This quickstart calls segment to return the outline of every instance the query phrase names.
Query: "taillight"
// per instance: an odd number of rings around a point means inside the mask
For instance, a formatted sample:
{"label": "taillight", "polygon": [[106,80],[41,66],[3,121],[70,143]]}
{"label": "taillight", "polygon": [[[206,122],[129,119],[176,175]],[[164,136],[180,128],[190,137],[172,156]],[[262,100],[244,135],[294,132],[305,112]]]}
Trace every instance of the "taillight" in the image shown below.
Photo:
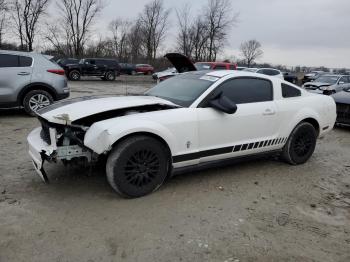
{"label": "taillight", "polygon": [[60,75],[64,76],[65,75],[65,71],[61,69],[51,69],[47,70],[47,72]]}

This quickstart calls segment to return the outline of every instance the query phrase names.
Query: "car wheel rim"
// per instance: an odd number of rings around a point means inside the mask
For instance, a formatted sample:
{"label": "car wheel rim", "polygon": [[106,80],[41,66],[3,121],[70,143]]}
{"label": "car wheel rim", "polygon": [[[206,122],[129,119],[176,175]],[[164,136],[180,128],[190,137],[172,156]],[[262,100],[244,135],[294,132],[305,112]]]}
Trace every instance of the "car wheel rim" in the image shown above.
{"label": "car wheel rim", "polygon": [[38,110],[50,105],[51,103],[50,99],[46,96],[42,94],[39,94],[32,96],[29,101],[29,106],[32,111],[36,112]]}
{"label": "car wheel rim", "polygon": [[160,162],[157,154],[150,150],[141,150],[130,156],[126,163],[124,170],[124,174],[127,182],[132,185],[140,188],[144,187],[148,185],[154,181],[158,175],[160,171]]}
{"label": "car wheel rim", "polygon": [[310,134],[305,132],[297,136],[293,144],[293,149],[297,156],[302,157],[307,155],[310,151],[312,147],[312,138]]}
{"label": "car wheel rim", "polygon": [[108,79],[111,80],[113,79],[112,73],[111,75],[110,72],[107,76]]}
{"label": "car wheel rim", "polygon": [[78,74],[77,73],[73,73],[72,76],[73,79],[76,80],[79,78]]}

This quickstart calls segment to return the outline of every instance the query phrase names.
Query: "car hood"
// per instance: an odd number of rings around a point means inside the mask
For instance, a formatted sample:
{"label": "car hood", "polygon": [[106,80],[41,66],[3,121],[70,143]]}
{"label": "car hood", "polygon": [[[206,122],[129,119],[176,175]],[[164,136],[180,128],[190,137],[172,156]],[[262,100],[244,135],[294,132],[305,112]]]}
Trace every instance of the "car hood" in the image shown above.
{"label": "car hood", "polygon": [[339,92],[331,96],[334,98],[334,99],[336,103],[349,104],[350,104],[350,91],[342,91],[340,92]]}
{"label": "car hood", "polygon": [[169,53],[164,56],[164,57],[168,59],[173,65],[179,73],[182,73],[192,71],[197,71],[196,67],[195,66],[189,58],[181,54],[177,53]]}
{"label": "car hood", "polygon": [[332,84],[323,82],[318,82],[314,81],[316,82],[308,82],[303,85],[306,87],[316,87],[316,88],[324,86],[332,86]]}
{"label": "car hood", "polygon": [[162,105],[167,106],[170,108],[176,108],[180,106],[174,104],[167,100],[151,96],[122,96],[118,97],[83,97],[61,101],[36,112],[38,116],[52,123],[67,125],[75,121],[89,117],[104,114],[102,113],[114,112],[120,109],[136,108],[140,107],[156,105]]}

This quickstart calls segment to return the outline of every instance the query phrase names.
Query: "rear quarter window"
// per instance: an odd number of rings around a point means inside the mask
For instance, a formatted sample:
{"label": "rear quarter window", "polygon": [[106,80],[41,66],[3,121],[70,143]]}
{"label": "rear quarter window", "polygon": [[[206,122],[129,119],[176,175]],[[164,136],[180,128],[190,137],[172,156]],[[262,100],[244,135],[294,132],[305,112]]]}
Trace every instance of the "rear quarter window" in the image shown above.
{"label": "rear quarter window", "polygon": [[33,59],[30,57],[23,56],[19,56],[19,66],[22,67],[30,67],[32,65]]}
{"label": "rear quarter window", "polygon": [[281,87],[282,89],[282,97],[285,98],[297,97],[301,96],[301,91],[298,89],[294,87],[287,84],[282,83]]}

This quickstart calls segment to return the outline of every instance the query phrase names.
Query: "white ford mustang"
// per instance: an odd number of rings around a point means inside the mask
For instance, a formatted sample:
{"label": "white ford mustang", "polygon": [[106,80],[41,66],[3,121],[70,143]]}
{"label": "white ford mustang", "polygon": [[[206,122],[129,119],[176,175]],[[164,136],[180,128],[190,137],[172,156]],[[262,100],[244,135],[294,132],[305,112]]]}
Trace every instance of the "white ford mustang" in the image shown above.
{"label": "white ford mustang", "polygon": [[334,100],[327,96],[311,94],[300,88],[280,79],[259,74],[239,71],[224,71],[202,72],[198,71],[178,75],[159,84],[142,96],[110,97],[85,97],[59,102],[38,112],[38,118],[42,126],[32,131],[28,137],[29,152],[37,172],[46,182],[47,178],[43,168],[44,161],[53,162],[61,160],[67,163],[82,159],[92,163],[102,158],[106,158],[106,172],[109,183],[120,195],[127,197],[139,197],[152,192],[159,188],[168,176],[181,169],[205,166],[245,156],[269,153],[279,153],[286,162],[295,165],[305,163],[313,154],[317,138],[332,130],[336,119],[336,108]]}

